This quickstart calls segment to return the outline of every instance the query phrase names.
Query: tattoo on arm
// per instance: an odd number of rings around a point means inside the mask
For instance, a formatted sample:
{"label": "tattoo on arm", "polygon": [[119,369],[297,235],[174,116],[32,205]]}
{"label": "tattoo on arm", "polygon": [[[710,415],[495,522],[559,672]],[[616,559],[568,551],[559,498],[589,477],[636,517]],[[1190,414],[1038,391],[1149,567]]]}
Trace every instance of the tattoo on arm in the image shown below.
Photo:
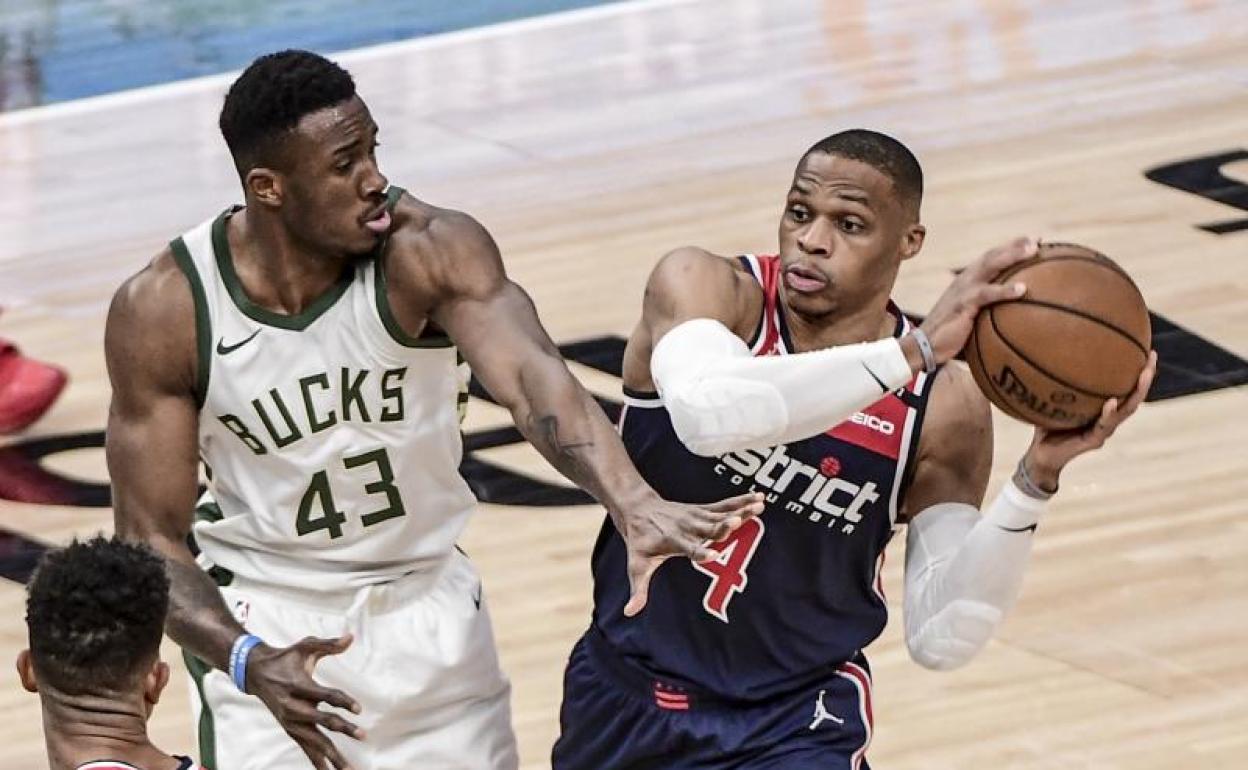
{"label": "tattoo on arm", "polygon": [[552,415],[534,416],[530,418],[532,436],[560,471],[568,475],[572,480],[588,486],[593,478],[592,468],[584,455],[592,450],[594,443],[592,439],[561,441],[559,437],[559,421],[557,416]]}

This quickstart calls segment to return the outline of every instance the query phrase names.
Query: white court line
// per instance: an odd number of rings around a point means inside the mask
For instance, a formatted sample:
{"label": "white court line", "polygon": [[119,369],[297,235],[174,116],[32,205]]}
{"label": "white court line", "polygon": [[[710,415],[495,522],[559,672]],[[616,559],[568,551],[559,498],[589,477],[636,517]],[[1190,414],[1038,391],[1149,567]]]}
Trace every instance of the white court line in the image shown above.
{"label": "white court line", "polygon": [[[344,66],[402,53],[442,47],[480,38],[499,37],[520,32],[648,11],[668,6],[692,4],[700,0],[624,0],[604,5],[573,9],[409,39],[325,54]],[[141,87],[63,102],[27,108],[0,114],[0,130],[42,122],[54,118],[86,114],[120,106],[159,100],[177,95],[224,88],[236,78],[241,70],[232,71]]]}

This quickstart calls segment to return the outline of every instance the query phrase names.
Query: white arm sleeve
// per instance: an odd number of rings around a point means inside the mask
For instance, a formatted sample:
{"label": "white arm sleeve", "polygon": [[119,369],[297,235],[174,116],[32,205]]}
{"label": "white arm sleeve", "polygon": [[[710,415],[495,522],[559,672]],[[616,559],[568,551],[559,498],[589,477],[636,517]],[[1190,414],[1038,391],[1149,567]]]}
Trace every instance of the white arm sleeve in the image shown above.
{"label": "white arm sleeve", "polygon": [[681,323],[664,335],[654,347],[650,366],[652,378],[669,413],[676,433],[690,451],[706,457],[741,449],[766,447],[803,439],[825,431],[908,382],[914,375],[896,338],[782,356],[753,357],[745,343],[721,322],[701,317]]}
{"label": "white arm sleeve", "polygon": [[974,507],[958,503],[935,504],[916,515],[908,526],[905,572],[904,616],[906,643],[912,658],[926,668],[942,670],[953,669],[970,661],[985,645],[1019,596],[1038,518],[1046,503],[1022,493],[1012,481],[1007,482],[982,518]]}

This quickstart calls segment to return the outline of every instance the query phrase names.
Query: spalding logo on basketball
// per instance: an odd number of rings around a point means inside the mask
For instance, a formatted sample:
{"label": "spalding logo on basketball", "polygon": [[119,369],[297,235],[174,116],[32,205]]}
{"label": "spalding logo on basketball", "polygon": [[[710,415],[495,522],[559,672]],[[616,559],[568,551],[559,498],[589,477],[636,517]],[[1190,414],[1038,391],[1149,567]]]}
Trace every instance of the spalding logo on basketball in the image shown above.
{"label": "spalding logo on basketball", "polygon": [[994,404],[1013,417],[1047,429],[1074,429],[1094,422],[1108,398],[1123,399],[1131,393],[1147,359],[1152,340],[1149,315],[1141,293],[1124,270],[1107,257],[1082,245],[1055,243],[1042,245],[1036,257],[1018,264],[998,277],[996,282],[1021,281],[1028,287],[1023,298],[986,307],[978,314],[964,354],[978,386]]}

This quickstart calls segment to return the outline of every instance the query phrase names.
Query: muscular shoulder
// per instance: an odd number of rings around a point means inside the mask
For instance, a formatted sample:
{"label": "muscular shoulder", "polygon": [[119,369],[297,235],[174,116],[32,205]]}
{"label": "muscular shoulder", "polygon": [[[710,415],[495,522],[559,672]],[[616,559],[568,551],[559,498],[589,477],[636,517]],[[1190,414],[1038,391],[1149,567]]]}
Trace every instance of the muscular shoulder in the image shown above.
{"label": "muscular shoulder", "polygon": [[166,247],[142,270],[125,281],[114,294],[108,313],[105,337],[105,349],[110,371],[116,384],[117,378],[140,374],[161,381],[170,389],[185,385],[189,393],[194,385],[196,330],[195,306],[189,279],[176,262],[171,249]]}
{"label": "muscular shoulder", "polygon": [[943,367],[933,380],[922,431],[914,478],[903,505],[903,515],[907,518],[934,504],[944,502],[963,502],[977,506],[981,504],[991,467],[993,444],[992,416],[989,403],[976,384],[967,366],[954,360]]}
{"label": "muscular shoulder", "polygon": [[438,296],[455,295],[487,290],[503,278],[503,270],[497,247],[487,230],[473,217],[463,212],[437,207],[404,193],[396,207],[395,226],[387,246],[385,258],[388,279],[412,290],[422,287]]}
{"label": "muscular shoulder", "polygon": [[708,317],[720,321],[743,337],[747,337],[753,329],[762,299],[761,289],[736,261],[712,253],[699,247],[685,246],[669,252],[656,264],[647,283],[644,311],[648,320],[678,322],[695,317]]}
{"label": "muscular shoulder", "polygon": [[763,303],[762,293],[756,282],[740,267],[739,263],[697,247],[685,246],[666,253],[654,267],[646,286],[642,318],[630,336],[624,355],[624,382],[628,387],[638,390],[654,390],[649,365],[654,346],[668,331],[683,322],[696,318],[709,318],[719,321],[743,339],[748,339],[757,323]]}

